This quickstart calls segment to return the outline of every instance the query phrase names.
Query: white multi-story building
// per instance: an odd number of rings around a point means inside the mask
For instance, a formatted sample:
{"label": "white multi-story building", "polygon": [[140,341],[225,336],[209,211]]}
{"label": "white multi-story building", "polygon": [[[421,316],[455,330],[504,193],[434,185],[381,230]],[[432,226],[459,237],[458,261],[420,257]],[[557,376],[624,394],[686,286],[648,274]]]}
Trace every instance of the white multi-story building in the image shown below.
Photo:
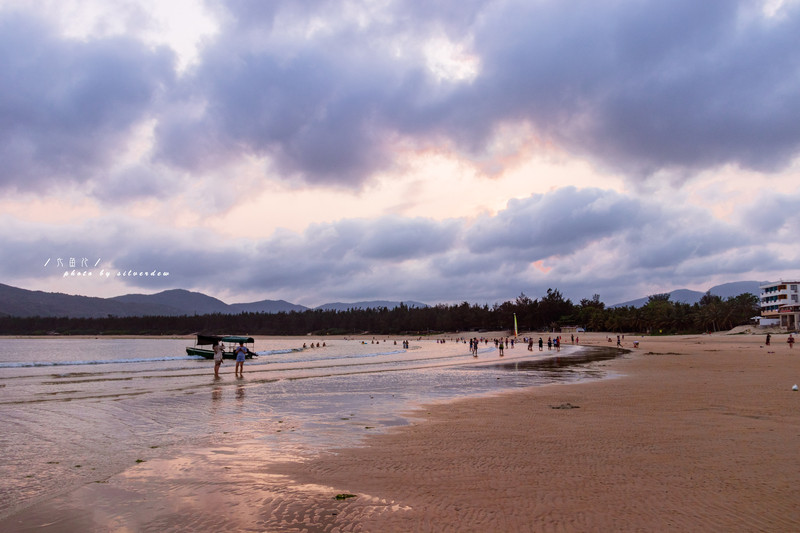
{"label": "white multi-story building", "polygon": [[760,285],[760,297],[761,321],[762,325],[773,324],[791,330],[797,329],[800,324],[800,281],[779,281]]}

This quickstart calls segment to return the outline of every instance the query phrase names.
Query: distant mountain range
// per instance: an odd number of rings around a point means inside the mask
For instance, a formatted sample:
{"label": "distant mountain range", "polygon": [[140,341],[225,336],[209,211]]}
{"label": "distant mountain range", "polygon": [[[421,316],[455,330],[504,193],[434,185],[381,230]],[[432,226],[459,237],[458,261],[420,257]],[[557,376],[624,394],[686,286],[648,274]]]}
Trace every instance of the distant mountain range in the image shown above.
{"label": "distant mountain range", "polygon": [[[108,298],[89,297],[27,290],[0,284],[0,316],[32,317],[37,316],[83,318],[91,318],[141,316],[175,316],[211,314],[238,314],[243,312],[266,313],[305,311],[311,308],[281,300],[263,300],[258,302],[229,304],[201,293],[178,289],[168,290],[151,295],[131,294]],[[393,309],[402,303],[409,307],[425,308],[427,304],[414,301],[399,302],[395,301],[374,300],[348,303],[338,302],[324,304],[312,309],[342,311],[350,309],[383,308]],[[710,289],[711,294],[726,298],[749,292],[758,296],[760,292],[759,285],[765,283],[756,281],[742,281],[715,286]],[[692,304],[699,302],[705,293],[686,289],[678,289],[669,293],[671,301]],[[609,306],[614,307],[630,306],[639,308],[647,303],[649,296]]]}
{"label": "distant mountain range", "polygon": [[[712,287],[708,290],[712,295],[718,296],[724,299],[737,296],[741,294],[750,293],[759,296],[760,292],[760,285],[767,282],[751,281],[742,281],[723,284]],[[698,303],[705,293],[686,289],[678,289],[670,292],[670,301],[674,302],[692,304]],[[613,305],[609,307],[643,307],[649,300],[649,296]]]}
{"label": "distant mountain range", "polygon": [[[139,294],[131,294],[108,298],[89,297],[27,290],[0,284],[0,315],[24,317],[45,316],[51,317],[90,318],[141,316],[175,316],[211,314],[238,314],[243,312],[264,313],[272,313],[296,311],[304,311],[310,308],[281,300],[263,300],[258,302],[229,304],[201,293],[178,289],[168,290],[151,295]],[[400,305],[402,302],[384,301],[365,301],[349,303],[327,303],[314,309],[339,310],[375,308],[386,307],[391,309]],[[410,307],[428,307],[424,303],[408,301],[403,303]]]}

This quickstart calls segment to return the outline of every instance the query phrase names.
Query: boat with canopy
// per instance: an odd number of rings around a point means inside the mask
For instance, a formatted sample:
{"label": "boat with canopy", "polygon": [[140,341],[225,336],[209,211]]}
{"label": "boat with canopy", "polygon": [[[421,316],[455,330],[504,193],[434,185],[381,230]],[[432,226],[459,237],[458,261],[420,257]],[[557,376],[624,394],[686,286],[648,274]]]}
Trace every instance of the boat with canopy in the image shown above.
{"label": "boat with canopy", "polygon": [[[254,340],[252,337],[232,335],[219,335],[197,334],[197,338],[194,346],[186,347],[187,355],[194,356],[201,356],[212,360],[214,355],[213,349],[213,345],[218,342],[222,344],[223,348],[223,359],[235,359],[236,357],[233,350],[242,342],[248,350],[245,358],[251,358],[256,354],[254,348]],[[203,347],[208,345],[208,348]]]}

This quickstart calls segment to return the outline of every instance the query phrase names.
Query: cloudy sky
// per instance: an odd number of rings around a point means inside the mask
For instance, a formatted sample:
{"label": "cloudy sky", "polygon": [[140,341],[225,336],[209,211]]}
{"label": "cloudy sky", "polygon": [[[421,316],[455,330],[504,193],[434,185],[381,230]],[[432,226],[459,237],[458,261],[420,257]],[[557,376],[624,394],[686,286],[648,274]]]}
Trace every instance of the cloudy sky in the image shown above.
{"label": "cloudy sky", "polygon": [[799,277],[800,269],[800,1],[781,0],[442,0],[437,2],[276,0],[0,0],[0,282],[28,289],[103,296],[178,288],[200,291],[231,303],[278,298],[313,307],[326,302],[376,299],[492,303],[525,294],[536,299],[554,287],[575,301],[597,294],[608,304],[679,288],[702,290],[723,282]]}

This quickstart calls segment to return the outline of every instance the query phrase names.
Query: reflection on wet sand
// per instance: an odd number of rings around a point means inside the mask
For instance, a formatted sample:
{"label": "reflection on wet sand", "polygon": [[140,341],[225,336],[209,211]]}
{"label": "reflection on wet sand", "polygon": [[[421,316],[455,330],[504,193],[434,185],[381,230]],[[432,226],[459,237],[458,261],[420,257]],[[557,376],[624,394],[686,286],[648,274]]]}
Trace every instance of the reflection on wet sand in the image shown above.
{"label": "reflection on wet sand", "polygon": [[212,394],[211,395],[212,401],[216,402],[221,400],[222,398],[222,392],[223,388],[219,385],[215,385],[212,390]]}
{"label": "reflection on wet sand", "polygon": [[[106,531],[301,531],[313,524],[313,531],[330,531],[347,505],[346,501],[337,500],[333,489],[315,485],[301,485],[292,483],[284,476],[269,473],[264,465],[268,462],[294,460],[299,457],[290,453],[266,456],[256,443],[245,443],[234,447],[192,450],[176,458],[144,462],[100,484],[90,484],[33,507],[13,522],[13,530],[42,532],[71,531],[93,532]],[[376,500],[376,509],[387,506]]]}
{"label": "reflection on wet sand", "polygon": [[[503,363],[517,364],[510,373],[508,365],[496,366],[497,356],[493,348],[483,348],[477,362],[462,343],[436,344],[432,341],[406,350],[333,341],[310,354],[294,351],[262,357],[248,365],[248,379],[223,370],[219,379],[209,375],[206,361],[161,361],[162,369],[130,363],[112,365],[93,382],[81,382],[73,371],[53,377],[51,371],[16,369],[5,396],[4,421],[15,430],[6,434],[5,463],[0,468],[0,492],[10,496],[0,503],[0,529],[12,522],[1,518],[58,492],[65,494],[53,500],[54,508],[42,503],[12,518],[42,526],[41,517],[50,516],[55,525],[81,512],[74,509],[59,515],[57,509],[69,509],[88,493],[86,501],[97,501],[80,520],[93,520],[92,515],[136,531],[141,523],[136,506],[177,508],[184,504],[172,495],[209,482],[200,478],[224,480],[232,469],[246,469],[281,458],[303,459],[335,446],[355,446],[367,435],[410,422],[402,413],[422,403],[552,382],[556,374],[524,366],[528,352],[508,350]],[[292,505],[281,505],[274,516],[259,516],[257,524],[278,523],[284,518],[303,520],[302,513],[292,511]],[[255,479],[253,491],[264,490],[261,500],[275,500],[265,478]],[[59,392],[65,399],[44,403],[31,400],[46,392]],[[214,529],[219,517],[209,516],[206,529]],[[144,474],[152,469],[162,477],[161,482]],[[139,478],[146,485],[138,489],[130,484]],[[255,463],[239,464],[239,454]],[[122,492],[129,495],[117,502],[115,494]],[[195,471],[190,483],[182,476]],[[238,461],[229,461],[233,449]],[[113,486],[116,492],[101,490]]]}

